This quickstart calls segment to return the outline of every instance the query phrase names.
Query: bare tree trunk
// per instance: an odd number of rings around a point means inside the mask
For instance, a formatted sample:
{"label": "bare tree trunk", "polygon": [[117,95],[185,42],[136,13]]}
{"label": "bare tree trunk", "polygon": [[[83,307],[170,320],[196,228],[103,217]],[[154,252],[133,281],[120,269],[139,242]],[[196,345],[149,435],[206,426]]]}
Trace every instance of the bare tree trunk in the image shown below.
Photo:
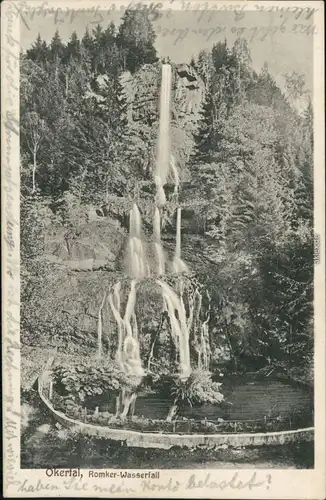
{"label": "bare tree trunk", "polygon": [[178,407],[177,403],[177,399],[175,399],[171,407],[170,408],[167,416],[166,419],[167,422],[172,422],[177,412]]}
{"label": "bare tree trunk", "polygon": [[68,96],[69,84],[68,76],[66,73],[65,80],[65,94],[66,98]]}
{"label": "bare tree trunk", "polygon": [[151,345],[150,352],[148,357],[147,364],[147,369],[149,373],[150,369],[150,365],[154,354],[154,351],[155,345],[160,333],[162,330],[164,323],[164,314],[162,314],[161,317],[159,325],[155,334],[155,337],[151,336],[151,341],[150,339]]}
{"label": "bare tree trunk", "polygon": [[120,416],[121,416],[121,419],[125,419],[127,416],[129,412],[130,407],[133,400],[133,394],[128,394],[130,395],[125,395],[124,400],[123,406],[123,410]]}
{"label": "bare tree trunk", "polygon": [[134,416],[136,403],[137,397],[137,393],[134,393],[132,397],[131,406],[130,404],[130,409],[129,413],[132,418]]}
{"label": "bare tree trunk", "polygon": [[33,155],[33,162],[32,179],[32,194],[34,194],[36,190],[36,170],[37,166],[36,157],[36,149],[34,146]]}
{"label": "bare tree trunk", "polygon": [[232,345],[229,334],[227,330],[227,325],[225,328],[225,333],[230,349],[232,357],[233,364],[234,366],[235,372],[237,372],[238,368],[237,358]]}

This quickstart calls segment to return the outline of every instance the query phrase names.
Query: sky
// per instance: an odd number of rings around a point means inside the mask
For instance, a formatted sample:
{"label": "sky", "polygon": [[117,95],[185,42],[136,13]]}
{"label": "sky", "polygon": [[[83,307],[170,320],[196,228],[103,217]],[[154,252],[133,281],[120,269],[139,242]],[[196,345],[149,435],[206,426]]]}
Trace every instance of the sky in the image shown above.
{"label": "sky", "polygon": [[[267,63],[269,70],[279,85],[283,88],[284,80],[283,74],[295,71],[305,76],[307,90],[311,91],[313,86],[313,36],[309,32],[312,28],[312,18],[307,19],[302,14],[299,19],[292,13],[241,11],[241,5],[237,11],[207,11],[173,10],[152,22],[156,32],[156,47],[160,56],[164,57],[169,56],[172,61],[177,63],[189,62],[192,56],[196,56],[200,50],[211,48],[217,42],[226,39],[230,45],[240,36],[247,39],[254,69],[258,71]],[[44,40],[50,41],[57,28],[63,40],[67,42],[74,30],[81,38],[87,27],[92,31],[98,23],[105,29],[112,20],[118,26],[121,20],[122,13],[118,10],[112,11],[94,9],[65,12],[42,12],[38,15],[24,15],[24,21],[21,20],[21,43],[23,50],[28,49],[35,40],[39,32]]]}

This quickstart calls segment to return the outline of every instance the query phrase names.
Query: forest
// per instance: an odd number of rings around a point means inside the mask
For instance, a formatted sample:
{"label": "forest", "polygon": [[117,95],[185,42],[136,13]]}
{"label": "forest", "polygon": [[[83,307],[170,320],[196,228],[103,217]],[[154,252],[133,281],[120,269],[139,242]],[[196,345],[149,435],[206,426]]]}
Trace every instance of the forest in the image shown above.
{"label": "forest", "polygon": [[[313,349],[313,112],[309,98],[304,112],[298,112],[295,102],[306,90],[301,74],[286,75],[284,90],[277,85],[266,64],[259,73],[253,70],[250,51],[246,40],[238,39],[232,46],[226,41],[216,43],[211,50],[201,51],[183,65],[171,63],[173,70],[172,141],[173,152],[183,185],[182,198],[184,204],[183,257],[211,299],[210,334],[212,363],[235,372],[277,367],[296,378],[312,381]],[[121,255],[127,233],[130,204],[142,194],[141,208],[145,233],[155,158],[161,59],[155,47],[155,32],[146,12],[126,11],[119,26],[98,27],[86,31],[81,39],[74,32],[65,44],[57,31],[50,42],[38,38],[21,57],[20,106],[21,158],[21,342],[31,360],[35,349],[49,347],[73,353],[91,349],[96,337],[97,312],[102,299],[97,271],[88,270],[81,286],[64,262],[96,255],[109,262],[100,267],[102,284],[119,276]],[[162,236],[170,246],[173,225],[173,199],[166,211],[166,228]],[[106,247],[104,258],[99,250],[105,239]],[[65,250],[70,258],[62,257]]]}

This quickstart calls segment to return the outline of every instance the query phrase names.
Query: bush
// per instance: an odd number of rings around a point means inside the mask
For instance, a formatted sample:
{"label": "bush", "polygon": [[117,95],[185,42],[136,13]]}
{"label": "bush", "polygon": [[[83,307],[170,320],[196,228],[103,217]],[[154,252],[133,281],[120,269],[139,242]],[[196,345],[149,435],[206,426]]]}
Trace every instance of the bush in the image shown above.
{"label": "bush", "polygon": [[224,397],[220,390],[221,383],[213,382],[209,372],[197,371],[193,371],[187,379],[183,379],[178,375],[163,375],[157,383],[159,392],[163,395],[167,396],[171,399],[177,401],[179,405],[188,404],[191,406],[206,403],[217,404],[223,401]]}
{"label": "bush", "polygon": [[53,374],[54,386],[59,395],[63,396],[67,403],[83,404],[95,397],[106,395],[109,397],[116,396],[121,389],[132,389],[137,387],[140,383],[141,379],[134,376],[129,376],[122,372],[117,363],[109,358],[104,359],[88,360],[79,363],[74,366],[59,366],[54,369]]}

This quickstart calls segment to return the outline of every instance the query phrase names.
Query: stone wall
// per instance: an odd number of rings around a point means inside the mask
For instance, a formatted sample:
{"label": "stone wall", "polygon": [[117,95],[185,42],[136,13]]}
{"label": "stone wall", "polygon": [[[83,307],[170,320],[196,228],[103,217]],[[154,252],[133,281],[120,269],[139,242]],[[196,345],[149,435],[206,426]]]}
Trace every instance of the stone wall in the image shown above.
{"label": "stone wall", "polygon": [[42,393],[42,382],[39,385],[39,395],[44,403],[52,413],[55,419],[65,427],[74,429],[88,435],[123,442],[129,447],[161,448],[168,449],[175,447],[200,448],[217,448],[222,446],[235,447],[260,446],[267,445],[282,445],[289,442],[310,441],[314,440],[314,427],[301,429],[277,432],[260,433],[218,434],[213,434],[209,435],[201,434],[180,434],[176,433],[172,434],[165,433],[143,432],[121,429],[112,429],[108,427],[81,422],[71,419],[62,413],[55,410],[51,404]]}

